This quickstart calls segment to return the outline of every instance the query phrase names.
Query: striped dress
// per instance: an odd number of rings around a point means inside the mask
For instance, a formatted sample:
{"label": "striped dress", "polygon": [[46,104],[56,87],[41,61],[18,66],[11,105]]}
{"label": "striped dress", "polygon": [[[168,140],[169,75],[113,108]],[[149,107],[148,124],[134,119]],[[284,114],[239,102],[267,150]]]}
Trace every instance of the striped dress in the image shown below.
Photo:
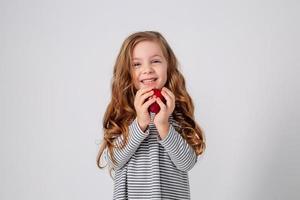
{"label": "striped dress", "polygon": [[[158,132],[154,124],[150,123],[148,128],[144,133],[140,128],[136,119],[129,125],[129,136],[127,145],[122,149],[114,149],[114,153],[116,161],[115,166],[111,161],[110,157],[107,150],[105,152],[105,156],[108,163],[110,165],[115,169],[114,185],[113,200],[132,200],[139,199],[148,200],[146,199],[157,200],[164,199],[181,200],[190,199],[190,193],[188,171],[194,166],[197,161],[197,155],[193,149],[174,128],[177,124],[170,115],[169,121],[170,125],[168,134],[162,141],[158,135]],[[121,135],[115,142],[119,143],[123,139]],[[151,117],[153,117],[155,113],[151,113]]]}

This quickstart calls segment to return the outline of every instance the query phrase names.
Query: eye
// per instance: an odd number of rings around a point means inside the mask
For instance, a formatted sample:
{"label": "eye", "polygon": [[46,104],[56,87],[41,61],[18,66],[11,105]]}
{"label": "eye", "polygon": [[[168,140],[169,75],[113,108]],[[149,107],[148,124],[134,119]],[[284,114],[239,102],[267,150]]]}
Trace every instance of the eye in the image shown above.
{"label": "eye", "polygon": [[151,62],[156,63],[161,63],[161,61],[159,60],[154,60]]}
{"label": "eye", "polygon": [[137,67],[141,64],[139,63],[135,63],[134,62],[133,67]]}

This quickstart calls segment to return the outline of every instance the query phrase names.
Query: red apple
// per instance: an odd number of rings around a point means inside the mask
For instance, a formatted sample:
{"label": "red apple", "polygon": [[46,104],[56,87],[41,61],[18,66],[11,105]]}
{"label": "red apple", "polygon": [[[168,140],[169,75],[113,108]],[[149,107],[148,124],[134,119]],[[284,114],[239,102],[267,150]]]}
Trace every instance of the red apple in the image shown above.
{"label": "red apple", "polygon": [[[158,103],[156,102],[155,102],[149,106],[148,111],[151,112],[156,113],[156,114],[160,111],[160,107]],[[166,104],[166,101],[164,97],[162,96],[161,91],[160,89],[153,89],[154,93],[155,96],[160,98],[164,104],[165,102]]]}

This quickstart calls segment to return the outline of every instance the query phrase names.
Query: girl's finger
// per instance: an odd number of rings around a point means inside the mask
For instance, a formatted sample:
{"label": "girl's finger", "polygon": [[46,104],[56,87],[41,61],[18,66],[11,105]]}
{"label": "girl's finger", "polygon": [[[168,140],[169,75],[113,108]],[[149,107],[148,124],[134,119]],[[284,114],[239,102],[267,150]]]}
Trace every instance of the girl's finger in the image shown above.
{"label": "girl's finger", "polygon": [[[153,90],[152,92],[153,86],[150,87],[148,87],[140,89],[136,94],[136,101],[138,105],[141,105],[145,102],[146,98],[147,98],[153,94]],[[147,96],[144,96],[145,95]]]}
{"label": "girl's finger", "polygon": [[174,109],[175,107],[175,100],[176,102],[175,95],[170,90],[165,87],[162,89],[162,94],[165,94],[163,93],[167,94],[166,97],[167,95],[170,99],[171,100],[167,101],[167,105],[169,109]]}
{"label": "girl's finger", "polygon": [[157,100],[154,98],[149,98],[149,100],[148,100],[144,103],[142,107],[144,108],[142,109],[148,109],[149,106]]}
{"label": "girl's finger", "polygon": [[172,91],[165,87],[163,87],[162,90],[163,91],[167,93],[172,99],[174,99],[175,102],[175,96]]}
{"label": "girl's finger", "polygon": [[157,100],[156,101],[159,105],[161,110],[166,111],[167,109],[166,105],[162,102],[162,101],[159,97],[155,99]]}
{"label": "girl's finger", "polygon": [[161,92],[161,93],[166,100],[166,103],[169,108],[170,106],[173,102],[173,100],[170,96],[169,94],[164,91]]}
{"label": "girl's finger", "polygon": [[152,86],[148,86],[150,87],[141,88],[141,89],[137,91],[136,96],[141,96],[146,93],[150,91],[155,87]]}
{"label": "girl's finger", "polygon": [[154,93],[152,90],[148,92],[143,94],[144,95],[140,96],[140,104],[144,104],[147,99],[148,98],[152,97]]}

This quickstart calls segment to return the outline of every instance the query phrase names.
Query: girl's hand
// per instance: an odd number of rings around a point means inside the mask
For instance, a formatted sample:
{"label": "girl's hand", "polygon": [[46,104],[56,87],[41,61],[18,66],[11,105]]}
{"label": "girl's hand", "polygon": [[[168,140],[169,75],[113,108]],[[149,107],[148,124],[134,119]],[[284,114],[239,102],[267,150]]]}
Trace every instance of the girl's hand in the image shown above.
{"label": "girl's hand", "polygon": [[175,96],[170,90],[165,87],[163,87],[161,91],[162,96],[166,99],[166,104],[163,103],[160,98],[157,97],[155,98],[160,107],[160,111],[156,114],[153,121],[162,139],[166,137],[169,130],[169,117],[173,112],[175,108]]}
{"label": "girl's hand", "polygon": [[150,115],[148,111],[148,107],[153,103],[155,102],[155,99],[153,98],[148,98],[150,97],[155,93],[152,91],[153,87],[146,87],[138,90],[135,96],[134,102],[134,106],[136,111],[137,117],[137,121],[142,131],[145,131],[151,120],[151,119]]}

